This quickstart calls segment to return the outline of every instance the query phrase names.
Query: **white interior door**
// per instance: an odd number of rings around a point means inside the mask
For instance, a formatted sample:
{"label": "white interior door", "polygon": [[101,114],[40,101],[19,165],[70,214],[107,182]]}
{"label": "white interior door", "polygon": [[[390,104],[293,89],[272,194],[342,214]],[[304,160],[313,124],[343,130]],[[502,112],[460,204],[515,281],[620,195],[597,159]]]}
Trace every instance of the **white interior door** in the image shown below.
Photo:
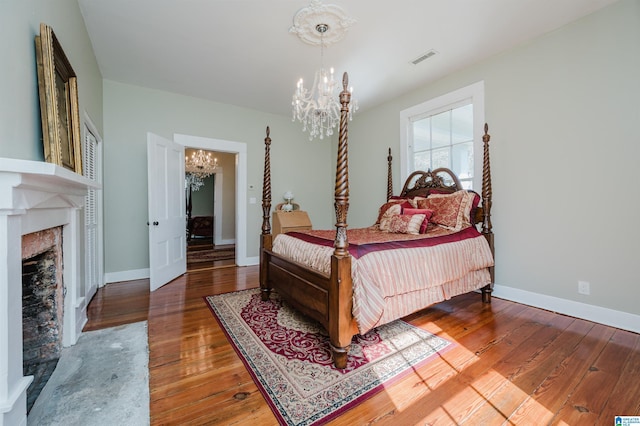
{"label": "white interior door", "polygon": [[184,191],[185,186],[184,157],[184,146],[175,143],[152,133],[148,133],[148,173],[149,237],[150,279],[150,290],[153,291],[186,272],[186,209]]}

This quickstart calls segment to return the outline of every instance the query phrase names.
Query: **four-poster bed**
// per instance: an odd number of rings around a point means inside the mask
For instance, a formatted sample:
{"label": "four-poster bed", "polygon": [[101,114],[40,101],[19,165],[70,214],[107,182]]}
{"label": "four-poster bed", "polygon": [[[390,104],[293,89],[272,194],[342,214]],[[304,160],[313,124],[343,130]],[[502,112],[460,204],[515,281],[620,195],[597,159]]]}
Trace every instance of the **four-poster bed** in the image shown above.
{"label": "four-poster bed", "polygon": [[[269,127],[265,141],[265,161],[263,191],[263,218],[260,255],[260,283],[262,300],[268,300],[270,291],[274,290],[294,308],[320,322],[328,331],[334,363],[338,369],[346,366],[349,346],[353,336],[459,294],[481,289],[483,302],[489,303],[493,280],[493,235],[490,217],[491,201],[491,188],[488,145],[489,141],[488,128],[485,124],[482,196],[463,189],[457,177],[448,169],[412,173],[404,184],[399,197],[392,197],[391,170],[391,151],[388,157],[387,203],[381,207],[376,225],[369,228],[347,230],[347,214],[349,203],[348,162],[348,117],[350,94],[347,88],[348,78],[346,72],[343,77],[343,90],[340,94],[341,112],[335,190],[336,231],[310,231],[282,234],[275,238],[271,235],[270,215],[271,205],[270,146]],[[477,231],[475,224],[481,224],[481,232]]]}

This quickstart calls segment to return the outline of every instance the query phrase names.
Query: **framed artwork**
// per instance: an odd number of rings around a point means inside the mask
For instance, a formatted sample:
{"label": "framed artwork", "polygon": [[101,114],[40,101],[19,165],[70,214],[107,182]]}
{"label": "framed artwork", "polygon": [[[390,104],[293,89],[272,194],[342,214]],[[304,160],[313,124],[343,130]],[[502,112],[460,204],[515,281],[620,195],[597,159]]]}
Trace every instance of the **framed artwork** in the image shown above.
{"label": "framed artwork", "polygon": [[62,166],[77,173],[82,174],[82,164],[81,141],[78,98],[77,77],[52,29],[45,24],[40,24],[40,35],[35,37],[38,81],[45,161]]}

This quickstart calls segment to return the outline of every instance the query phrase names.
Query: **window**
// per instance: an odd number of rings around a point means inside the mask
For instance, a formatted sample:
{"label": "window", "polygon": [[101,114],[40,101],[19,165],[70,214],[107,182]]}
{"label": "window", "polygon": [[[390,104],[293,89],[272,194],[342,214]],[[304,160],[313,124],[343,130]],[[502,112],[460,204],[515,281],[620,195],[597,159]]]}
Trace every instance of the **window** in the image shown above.
{"label": "window", "polygon": [[466,189],[481,188],[482,139],[484,120],[484,92],[483,81],[401,111],[401,172],[403,181],[415,170],[431,170],[441,167],[449,168],[456,174]]}

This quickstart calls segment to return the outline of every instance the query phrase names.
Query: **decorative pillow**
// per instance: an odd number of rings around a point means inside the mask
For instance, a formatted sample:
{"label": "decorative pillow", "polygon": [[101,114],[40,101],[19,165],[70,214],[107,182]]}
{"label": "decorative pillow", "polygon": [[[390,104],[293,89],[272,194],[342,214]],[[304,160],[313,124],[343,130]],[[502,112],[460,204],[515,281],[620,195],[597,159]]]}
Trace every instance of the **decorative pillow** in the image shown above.
{"label": "decorative pillow", "polygon": [[389,208],[390,208],[395,205],[399,205],[404,203],[406,202],[408,203],[407,199],[403,198],[397,198],[393,199],[393,198],[387,202],[380,207],[379,210],[378,216],[375,224],[379,224],[383,216]]}
{"label": "decorative pillow", "polygon": [[463,228],[476,224],[475,219],[476,212],[478,208],[481,198],[479,194],[471,190],[468,190],[469,193],[473,195],[470,204],[468,222],[465,215],[463,223]]}
{"label": "decorative pillow", "polygon": [[416,214],[414,215],[393,215],[388,222],[388,232],[393,233],[415,234],[415,235],[419,234],[420,226],[424,220],[425,214]]}
{"label": "decorative pillow", "polygon": [[411,198],[402,197],[398,196],[392,196],[389,200],[389,202],[402,201],[403,206],[406,207],[413,208],[417,208],[417,201],[421,199],[426,199],[426,197],[419,196],[415,196]]}
{"label": "decorative pillow", "polygon": [[[469,217],[472,199],[469,195],[470,193],[465,190],[461,190],[450,194],[435,194],[431,195],[425,200],[417,201],[418,208],[434,210],[431,221],[442,226],[455,231],[463,229],[465,214]],[[470,219],[466,220],[470,225]]]}
{"label": "decorative pillow", "polygon": [[[382,230],[388,230],[389,221],[393,215],[400,215],[402,211],[401,203],[394,203],[396,204],[391,203],[391,205],[387,207],[381,215],[379,219],[379,228]],[[382,206],[381,209],[382,211]]]}
{"label": "decorative pillow", "polygon": [[428,197],[416,196],[408,200],[409,204],[410,203],[412,208],[417,208],[417,205],[418,201],[423,200],[424,200]]}
{"label": "decorative pillow", "polygon": [[427,209],[404,208],[401,213],[404,215],[425,214],[425,217],[420,227],[419,233],[422,234],[426,233],[428,224],[433,214],[433,210]]}

